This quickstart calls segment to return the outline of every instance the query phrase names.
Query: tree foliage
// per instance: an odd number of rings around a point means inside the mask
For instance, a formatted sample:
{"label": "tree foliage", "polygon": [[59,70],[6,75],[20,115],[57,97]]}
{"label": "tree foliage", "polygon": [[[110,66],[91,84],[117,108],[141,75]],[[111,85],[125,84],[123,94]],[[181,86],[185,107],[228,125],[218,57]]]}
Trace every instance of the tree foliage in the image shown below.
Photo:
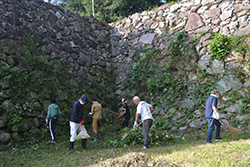
{"label": "tree foliage", "polygon": [[[125,0],[127,1],[121,0],[94,0],[95,16],[97,18],[103,20],[107,22],[113,22],[133,14],[137,12],[141,12],[145,10],[149,10],[162,4],[161,0],[135,0],[137,1],[131,0]],[[62,0],[61,6],[72,11],[77,12],[82,15],[88,15],[92,14],[92,1],[90,0]]]}

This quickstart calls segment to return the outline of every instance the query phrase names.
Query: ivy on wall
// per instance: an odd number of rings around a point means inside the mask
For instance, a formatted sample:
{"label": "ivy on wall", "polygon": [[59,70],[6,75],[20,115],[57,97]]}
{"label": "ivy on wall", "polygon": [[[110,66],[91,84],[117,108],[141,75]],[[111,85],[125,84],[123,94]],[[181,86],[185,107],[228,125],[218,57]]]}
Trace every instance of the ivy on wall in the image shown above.
{"label": "ivy on wall", "polygon": [[132,63],[127,70],[127,74],[126,79],[123,84],[125,88],[130,89],[136,89],[139,95],[148,96],[153,96],[158,98],[158,100],[163,100],[169,105],[173,105],[176,98],[183,95],[186,90],[186,81],[187,77],[183,72],[183,68],[190,65],[190,58],[193,57],[195,58],[197,54],[195,48],[196,43],[197,45],[197,40],[188,41],[187,34],[184,30],[180,32],[177,32],[170,36],[168,40],[169,42],[166,48],[162,49],[154,48],[147,49],[143,49],[136,51],[132,57]]}

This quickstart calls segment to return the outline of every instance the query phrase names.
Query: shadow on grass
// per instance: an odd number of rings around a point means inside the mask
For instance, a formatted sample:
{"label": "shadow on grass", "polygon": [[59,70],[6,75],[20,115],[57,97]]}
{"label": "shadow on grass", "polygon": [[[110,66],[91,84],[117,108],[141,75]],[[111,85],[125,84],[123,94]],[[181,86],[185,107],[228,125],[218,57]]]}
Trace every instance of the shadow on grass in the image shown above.
{"label": "shadow on grass", "polygon": [[[177,140],[173,143],[167,143],[161,146],[152,146],[146,150],[142,150],[142,145],[133,146],[129,146],[124,148],[110,149],[102,147],[105,140],[99,140],[96,142],[92,142],[93,137],[87,141],[87,145],[88,149],[81,149],[81,140],[75,141],[75,146],[74,151],[69,151],[69,141],[65,140],[65,137],[58,137],[58,143],[54,144],[49,144],[45,141],[34,145],[21,146],[17,148],[7,148],[7,145],[5,150],[2,146],[0,153],[1,166],[86,166],[100,163],[104,161],[109,159],[113,159],[125,156],[131,153],[144,153],[149,156],[159,156],[165,154],[170,154],[174,152],[187,150],[193,147],[205,145],[206,136],[206,132],[200,132],[196,134],[185,135],[185,139],[181,139]],[[242,139],[250,139],[250,132],[246,132],[237,136],[232,136],[228,133],[222,133],[221,136],[224,140],[223,142],[227,142],[236,141]],[[106,136],[107,139],[111,139],[113,137]]]}

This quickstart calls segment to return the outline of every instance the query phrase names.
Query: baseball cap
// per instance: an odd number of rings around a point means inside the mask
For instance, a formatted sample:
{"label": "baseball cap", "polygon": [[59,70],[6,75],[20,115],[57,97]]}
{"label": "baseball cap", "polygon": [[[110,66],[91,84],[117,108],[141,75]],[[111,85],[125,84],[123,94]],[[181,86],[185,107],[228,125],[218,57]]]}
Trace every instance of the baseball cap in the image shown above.
{"label": "baseball cap", "polygon": [[121,101],[123,102],[127,101],[124,97]]}
{"label": "baseball cap", "polygon": [[84,103],[86,103],[87,99],[86,95],[82,95],[81,97],[81,101]]}

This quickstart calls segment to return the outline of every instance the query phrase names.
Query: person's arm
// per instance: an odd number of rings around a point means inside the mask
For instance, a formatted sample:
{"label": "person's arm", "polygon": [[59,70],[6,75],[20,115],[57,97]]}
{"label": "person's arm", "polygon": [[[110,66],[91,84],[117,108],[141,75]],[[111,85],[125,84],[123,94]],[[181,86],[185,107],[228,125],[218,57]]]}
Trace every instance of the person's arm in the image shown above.
{"label": "person's arm", "polygon": [[49,119],[51,114],[51,107],[49,105],[47,115],[46,119]]}
{"label": "person's arm", "polygon": [[216,107],[214,106],[212,106],[213,111],[217,113],[218,115],[218,111]]}
{"label": "person's arm", "polygon": [[123,108],[123,112],[124,111],[119,117],[119,118],[123,116],[126,112],[126,108]]}
{"label": "person's arm", "polygon": [[136,113],[135,123],[136,122],[137,122],[139,118],[140,114],[138,113]]}
{"label": "person's arm", "polygon": [[150,110],[152,113],[153,109],[153,105],[151,105]]}
{"label": "person's arm", "polygon": [[138,126],[137,122],[139,118],[139,115],[141,114],[137,113],[136,114],[135,121],[133,127],[133,128],[137,128]]}
{"label": "person's arm", "polygon": [[58,111],[59,117],[61,114],[61,112],[59,106],[58,107]]}
{"label": "person's arm", "polygon": [[94,106],[92,104],[91,111],[91,115],[94,116]]}

